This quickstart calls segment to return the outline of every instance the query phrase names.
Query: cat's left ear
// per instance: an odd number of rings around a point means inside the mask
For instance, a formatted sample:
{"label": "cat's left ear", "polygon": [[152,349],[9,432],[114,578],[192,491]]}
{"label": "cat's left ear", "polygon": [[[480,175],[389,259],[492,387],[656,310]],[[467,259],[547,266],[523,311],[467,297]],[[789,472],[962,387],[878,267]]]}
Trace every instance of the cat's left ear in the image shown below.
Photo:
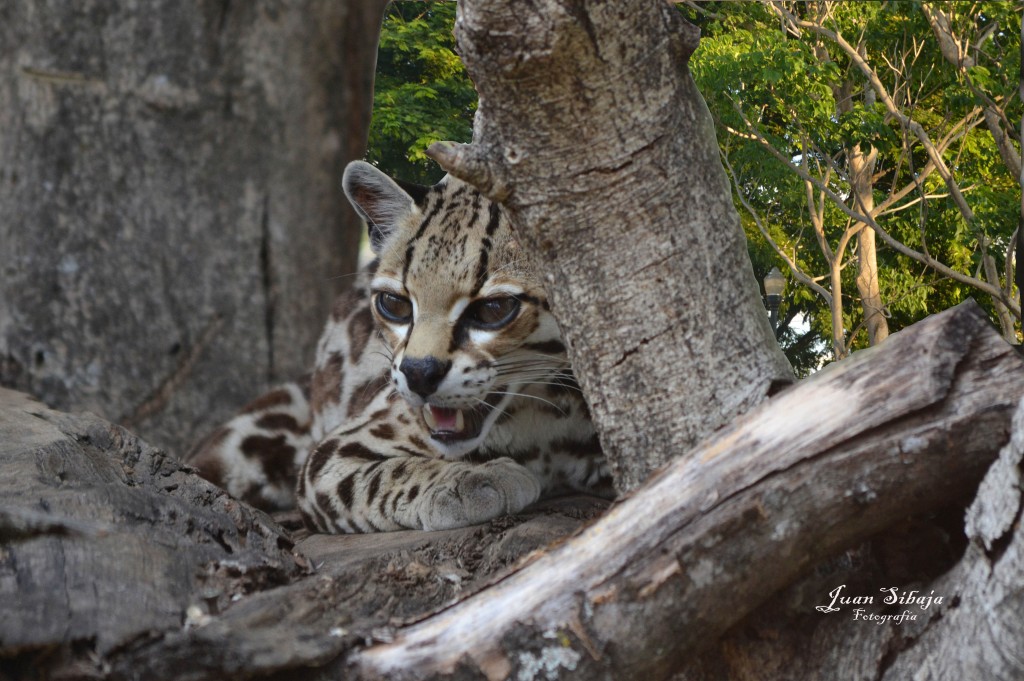
{"label": "cat's left ear", "polygon": [[343,176],[342,185],[347,197],[359,215],[367,224],[371,248],[376,253],[402,219],[418,211],[417,202],[422,200],[429,188],[407,183],[400,184],[372,165],[362,161],[354,161],[347,166]]}

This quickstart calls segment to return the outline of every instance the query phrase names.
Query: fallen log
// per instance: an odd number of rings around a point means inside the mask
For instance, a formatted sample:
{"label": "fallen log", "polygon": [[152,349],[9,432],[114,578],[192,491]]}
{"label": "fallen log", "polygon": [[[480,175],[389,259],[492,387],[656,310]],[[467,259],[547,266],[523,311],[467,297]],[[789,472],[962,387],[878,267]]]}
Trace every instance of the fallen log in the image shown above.
{"label": "fallen log", "polygon": [[161,451],[146,444],[127,431],[90,415],[74,416],[53,411],[19,393],[0,388],[0,673],[39,679],[46,669],[63,669],[66,675],[94,676],[103,672],[104,660],[129,643],[183,627],[190,606],[206,598],[224,608],[238,595],[286,583],[308,571],[306,559],[291,552],[292,541],[268,516],[233,499]]}
{"label": "fallen log", "polygon": [[542,669],[551,678],[664,678],[759,605],[819,561],[909,515],[922,513],[972,492],[1009,436],[1012,412],[1024,392],[1024,361],[991,327],[976,304],[969,302],[923,321],[785,391],[668,466],[586,530],[486,591],[399,632],[395,640],[362,649],[345,660],[345,673],[362,678],[528,678]]}
{"label": "fallen log", "polygon": [[[928,522],[913,522],[909,533],[900,533],[896,539],[904,558],[924,557],[931,576],[906,572],[875,555],[855,562],[833,561],[836,570],[814,570],[811,576],[772,598],[705,652],[689,661],[673,681],[733,681],[752,678],[797,681],[836,681],[928,679],[956,681],[975,679],[1015,681],[1024,677],[1024,660],[1019,653],[1024,645],[1024,534],[1018,521],[1024,511],[1021,466],[1024,455],[1024,402],[1021,398],[1015,413],[1012,438],[985,476],[965,514],[963,504],[927,520],[944,519],[945,532],[928,532],[937,526]],[[841,585],[847,596],[874,596],[875,604],[836,604],[834,611],[823,613],[815,608],[829,606],[829,593]],[[894,602],[888,590],[898,585],[916,601]],[[952,561],[943,558],[945,539],[960,547]],[[866,545],[872,552],[880,541],[875,537]]]}
{"label": "fallen log", "polygon": [[297,542],[296,549],[316,567],[316,573],[273,589],[252,593],[222,612],[211,614],[194,625],[165,632],[159,639],[129,647],[110,661],[113,679],[186,679],[219,681],[305,668],[312,679],[312,668],[329,663],[353,649],[378,640],[390,640],[401,625],[417,621],[469,594],[484,590],[494,577],[516,563],[520,558],[574,532],[584,521],[600,513],[608,503],[597,498],[569,498],[546,503],[516,516],[501,518],[484,525],[437,532],[407,531],[373,535],[313,535]]}

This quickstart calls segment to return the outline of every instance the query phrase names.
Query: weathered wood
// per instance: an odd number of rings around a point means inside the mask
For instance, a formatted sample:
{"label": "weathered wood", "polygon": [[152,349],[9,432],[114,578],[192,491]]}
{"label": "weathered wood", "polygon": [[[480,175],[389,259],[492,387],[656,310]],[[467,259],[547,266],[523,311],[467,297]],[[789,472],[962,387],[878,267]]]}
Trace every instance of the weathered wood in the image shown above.
{"label": "weathered wood", "polygon": [[457,600],[482,589],[526,555],[568,535],[608,506],[603,499],[574,498],[551,502],[516,516],[499,519],[486,525],[439,532],[398,532],[382,535],[310,536],[295,545],[316,568],[316,574],[279,588],[251,595],[215,616],[203,618],[200,626],[168,632],[160,639],[148,641],[121,652],[111,661],[113,678],[183,678],[217,680],[285,671],[283,678],[293,679],[298,670],[306,670],[309,678],[333,678],[330,665],[316,677],[311,667],[324,665],[355,648],[376,640],[390,640],[400,626],[419,620]]}
{"label": "weathered wood", "polygon": [[20,394],[0,388],[0,657],[9,673],[16,674],[55,668],[95,676],[103,669],[103,661],[121,647],[144,637],[182,628],[189,606],[226,607],[236,595],[288,582],[307,570],[307,560],[291,552],[292,541],[264,514],[246,506],[123,429],[88,415],[75,417],[50,410]]}
{"label": "weathered wood", "polygon": [[379,536],[306,536],[293,547],[293,539],[268,516],[234,500],[184,466],[120,428],[90,415],[72,415],[53,411],[19,393],[0,389],[0,678],[227,679],[279,672],[326,662],[363,642],[389,636],[393,629],[478,590],[525,555],[567,535],[608,506],[603,500],[556,500],[518,516],[499,519],[487,525],[440,533],[402,532]]}
{"label": "weathered wood", "polygon": [[1024,361],[990,327],[977,306],[971,303],[932,317],[780,394],[663,471],[584,532],[482,594],[401,632],[394,642],[373,646],[352,657],[349,671],[363,678],[460,678],[481,674],[492,680],[547,667],[561,678],[662,678],[815,563],[913,513],[921,513],[971,492],[1009,436],[1011,414],[1024,391]]}
{"label": "weathered wood", "polygon": [[1022,398],[1016,411],[1012,438],[988,471],[966,516],[966,530],[970,541],[967,552],[957,568],[930,586],[929,591],[944,595],[948,602],[903,636],[900,655],[879,669],[881,680],[894,681],[911,677],[937,679],[987,679],[1011,681],[1024,678],[1024,558],[1024,530],[1019,523],[1023,512],[1021,466],[1024,461],[1024,402]]}
{"label": "weathered wood", "polygon": [[[937,533],[926,523],[914,523],[897,548],[902,554],[919,553],[931,574],[909,577],[876,560],[813,576],[800,585],[802,593],[792,588],[769,601],[706,652],[689,663],[672,681],[738,681],[751,678],[838,681],[926,679],[996,679],[1008,681],[1024,678],[1024,661],[1018,653],[1024,644],[1024,541],[1019,521],[1024,510],[1020,467],[1024,456],[1024,398],[1015,413],[1011,439],[986,474],[966,515],[957,511],[946,529]],[[872,605],[839,605],[836,612],[823,614],[814,609],[830,602],[829,592],[841,586],[847,596],[875,596]],[[895,587],[934,599],[928,603],[885,603],[881,590]],[[967,536],[966,550],[960,549],[949,564],[945,543],[965,531]],[[857,608],[870,615],[908,616],[900,621],[867,620],[853,612]]]}
{"label": "weathered wood", "polygon": [[585,391],[620,492],[636,487],[656,468],[794,379],[770,328],[722,165],[711,117],[687,69],[688,56],[696,48],[699,30],[685,22],[670,3],[639,0],[558,1],[464,0],[456,27],[460,53],[480,95],[473,145],[435,145],[430,153],[448,170],[504,201],[526,252],[536,258],[548,278],[548,295],[564,334],[573,368]]}
{"label": "weathered wood", "polygon": [[[676,462],[587,530],[505,578],[499,576],[526,553],[575,530],[581,520],[573,505],[446,533],[398,533],[384,537],[306,537],[291,551],[289,541],[269,518],[240,504],[124,431],[92,417],[61,414],[5,391],[0,399],[0,529],[3,537],[0,587],[0,672],[14,678],[56,677],[225,679],[306,669],[310,678],[327,679],[347,675],[416,678],[552,672],[552,677],[605,678],[662,677],[816,562],[897,520],[969,494],[1007,435],[1009,416],[1024,387],[1022,362],[975,310],[964,306],[915,326],[783,393],[706,444],[694,458]],[[972,521],[973,533],[989,542],[969,584],[1013,589],[1017,548],[1003,548],[1015,505],[1007,502],[993,521]],[[877,655],[865,658],[896,669],[900,658],[888,652],[911,630],[875,634],[837,626],[833,640],[858,641]],[[962,589],[959,607],[975,613],[973,634],[985,642],[992,594]],[[680,678],[728,679],[712,665]],[[797,660],[820,670],[840,653],[825,649],[832,657]],[[1013,464],[992,474],[1014,489]],[[754,646],[731,658],[758,660]],[[1006,569],[1006,579],[978,581]],[[984,488],[978,498],[999,498]]]}
{"label": "weathered wood", "polygon": [[4,0],[0,16],[0,385],[26,390],[59,409],[89,410],[132,428],[155,444],[177,451],[274,382],[302,375],[311,363],[314,345],[334,297],[351,280],[342,276],[354,270],[361,229],[342,192],[340,179],[345,163],[364,154],[372,99],[373,68],[384,1],[208,2],[79,2]]}

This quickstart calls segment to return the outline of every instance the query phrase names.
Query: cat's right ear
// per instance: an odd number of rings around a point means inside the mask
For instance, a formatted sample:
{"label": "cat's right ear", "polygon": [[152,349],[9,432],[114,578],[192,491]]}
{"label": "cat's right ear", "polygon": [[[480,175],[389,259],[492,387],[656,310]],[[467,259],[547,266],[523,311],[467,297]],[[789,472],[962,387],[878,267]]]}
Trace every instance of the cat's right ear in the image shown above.
{"label": "cat's right ear", "polygon": [[399,221],[418,210],[417,204],[425,195],[429,188],[403,183],[402,187],[380,170],[368,163],[361,161],[353,161],[345,168],[342,184],[346,195],[358,214],[367,224],[371,247],[376,254],[380,249]]}

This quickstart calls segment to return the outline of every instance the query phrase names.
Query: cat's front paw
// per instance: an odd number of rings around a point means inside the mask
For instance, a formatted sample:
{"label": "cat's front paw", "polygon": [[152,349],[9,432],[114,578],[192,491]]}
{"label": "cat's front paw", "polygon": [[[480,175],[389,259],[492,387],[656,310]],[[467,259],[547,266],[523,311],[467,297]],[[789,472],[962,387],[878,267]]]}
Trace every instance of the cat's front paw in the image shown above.
{"label": "cat's front paw", "polygon": [[449,529],[486,522],[501,515],[518,512],[540,498],[541,484],[537,477],[524,467],[508,458],[503,458],[481,464],[469,466],[438,489],[426,514],[422,515],[423,529],[432,530]]}

